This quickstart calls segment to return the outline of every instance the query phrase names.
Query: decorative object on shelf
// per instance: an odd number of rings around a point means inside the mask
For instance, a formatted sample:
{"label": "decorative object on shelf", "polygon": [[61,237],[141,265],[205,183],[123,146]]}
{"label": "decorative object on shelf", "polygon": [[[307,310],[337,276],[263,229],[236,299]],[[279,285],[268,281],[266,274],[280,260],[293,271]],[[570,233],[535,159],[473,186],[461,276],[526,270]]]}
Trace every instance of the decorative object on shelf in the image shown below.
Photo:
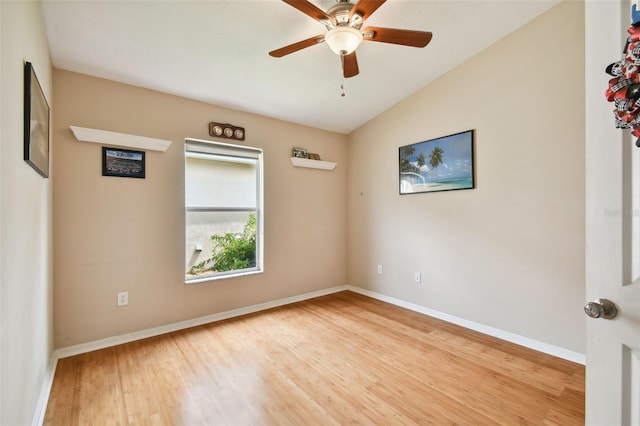
{"label": "decorative object on shelf", "polygon": [[293,156],[293,157],[298,158],[307,159],[308,157],[308,153],[306,149],[302,148],[293,148],[292,152]]}
{"label": "decorative object on shelf", "polygon": [[108,131],[74,126],[69,127],[79,141],[90,142],[109,145],[121,146],[129,148],[134,148],[146,150],[152,150],[164,152],[168,149],[172,142],[168,140],[165,140]]}
{"label": "decorative object on shelf", "polygon": [[102,176],[109,176],[139,178],[145,178],[145,152],[141,151],[137,151],[114,148],[102,147]]}
{"label": "decorative object on shelf", "polygon": [[474,173],[474,129],[406,146],[399,147],[399,190],[401,195],[415,193],[469,189],[475,188]]}
{"label": "decorative object on shelf", "polygon": [[631,16],[632,24],[627,31],[629,35],[624,48],[622,60],[610,64],[606,69],[606,73],[613,77],[609,82],[605,94],[607,100],[614,103],[614,120],[616,128],[630,128],[632,135],[636,137],[636,146],[640,147],[640,78],[639,74],[640,60],[640,16],[638,12],[637,1],[632,1]]}
{"label": "decorative object on shelf", "polygon": [[291,157],[290,159],[293,166],[297,167],[310,168],[325,170],[334,170],[338,163],[332,162],[315,160],[311,160],[307,158],[303,158]]}
{"label": "decorative object on shelf", "polygon": [[238,140],[245,140],[245,129],[242,127],[235,126],[228,123],[222,124],[224,123],[209,122],[209,132],[210,136]]}
{"label": "decorative object on shelf", "polygon": [[25,61],[24,74],[24,160],[42,176],[48,179],[49,169],[49,147],[50,109],[44,94],[31,63]]}
{"label": "decorative object on shelf", "polygon": [[320,161],[321,159],[319,155],[320,154],[312,153],[308,153],[308,157],[311,161],[312,160]]}

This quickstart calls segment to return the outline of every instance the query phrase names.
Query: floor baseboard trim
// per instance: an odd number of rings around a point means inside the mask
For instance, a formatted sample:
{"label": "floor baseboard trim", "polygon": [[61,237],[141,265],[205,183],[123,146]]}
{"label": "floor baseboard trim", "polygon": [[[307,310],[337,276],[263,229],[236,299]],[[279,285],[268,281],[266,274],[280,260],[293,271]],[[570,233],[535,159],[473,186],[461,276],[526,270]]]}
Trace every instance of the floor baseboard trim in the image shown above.
{"label": "floor baseboard trim", "polygon": [[347,289],[354,292],[382,301],[452,323],[472,330],[535,350],[550,355],[580,364],[586,365],[586,355],[532,339],[499,329],[464,319],[419,305],[361,288],[349,285]]}
{"label": "floor baseboard trim", "polygon": [[58,359],[54,352],[52,355],[47,368],[34,414],[32,425],[36,426],[40,426],[43,424],[46,412],[48,402],[55,374]]}
{"label": "floor baseboard trim", "polygon": [[343,285],[295,296],[231,310],[154,328],[139,331],[55,350],[52,355],[34,415],[33,424],[39,426],[43,424],[47,406],[54,378],[58,360],[64,358],[151,337],[253,313],[347,290],[401,307],[495,337],[560,358],[584,365],[586,364],[586,355],[569,350],[471,321],[368,290],[350,285]]}
{"label": "floor baseboard trim", "polygon": [[348,286],[344,285],[330,288],[290,297],[218,313],[180,322],[111,337],[95,341],[63,348],[59,349],[54,352],[55,360],[114,346],[189,328],[219,321],[278,307],[301,301],[310,299],[347,290]]}

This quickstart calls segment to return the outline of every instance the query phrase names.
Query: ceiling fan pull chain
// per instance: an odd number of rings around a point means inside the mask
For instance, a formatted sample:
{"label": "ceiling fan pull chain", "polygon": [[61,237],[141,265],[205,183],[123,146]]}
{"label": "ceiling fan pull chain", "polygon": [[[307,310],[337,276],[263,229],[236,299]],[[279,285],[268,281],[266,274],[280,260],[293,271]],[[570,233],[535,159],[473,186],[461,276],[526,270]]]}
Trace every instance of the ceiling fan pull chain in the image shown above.
{"label": "ceiling fan pull chain", "polygon": [[342,82],[340,86],[341,92],[341,97],[345,97],[346,95],[344,91],[344,82],[345,80],[343,76],[342,81]]}

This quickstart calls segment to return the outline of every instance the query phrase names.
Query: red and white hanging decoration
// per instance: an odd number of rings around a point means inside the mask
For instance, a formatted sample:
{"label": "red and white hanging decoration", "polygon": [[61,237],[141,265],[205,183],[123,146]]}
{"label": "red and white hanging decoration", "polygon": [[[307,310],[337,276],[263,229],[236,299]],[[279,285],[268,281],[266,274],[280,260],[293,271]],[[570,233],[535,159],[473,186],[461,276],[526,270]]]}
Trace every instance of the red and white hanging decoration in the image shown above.
{"label": "red and white hanging decoration", "polygon": [[629,35],[624,48],[622,60],[611,64],[606,68],[606,72],[613,77],[609,82],[609,86],[605,93],[606,99],[614,104],[615,124],[617,128],[630,128],[632,134],[637,138],[636,145],[640,147],[640,27],[640,0],[633,0],[631,10],[632,23],[628,30]]}

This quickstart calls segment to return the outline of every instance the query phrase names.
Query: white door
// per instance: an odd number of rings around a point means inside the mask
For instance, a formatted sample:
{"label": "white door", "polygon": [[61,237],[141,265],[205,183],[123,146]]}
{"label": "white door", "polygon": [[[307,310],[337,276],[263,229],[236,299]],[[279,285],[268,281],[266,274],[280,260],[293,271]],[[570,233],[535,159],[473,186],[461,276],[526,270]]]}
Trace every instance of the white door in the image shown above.
{"label": "white door", "polygon": [[628,131],[613,128],[613,105],[605,100],[604,94],[609,78],[604,71],[608,64],[620,60],[630,21],[630,6],[628,1],[586,0],[585,5],[586,59],[585,63],[586,143],[586,302],[601,298],[609,299],[617,306],[618,312],[614,319],[594,318],[586,317],[587,331],[586,425],[640,425],[640,153]]}

